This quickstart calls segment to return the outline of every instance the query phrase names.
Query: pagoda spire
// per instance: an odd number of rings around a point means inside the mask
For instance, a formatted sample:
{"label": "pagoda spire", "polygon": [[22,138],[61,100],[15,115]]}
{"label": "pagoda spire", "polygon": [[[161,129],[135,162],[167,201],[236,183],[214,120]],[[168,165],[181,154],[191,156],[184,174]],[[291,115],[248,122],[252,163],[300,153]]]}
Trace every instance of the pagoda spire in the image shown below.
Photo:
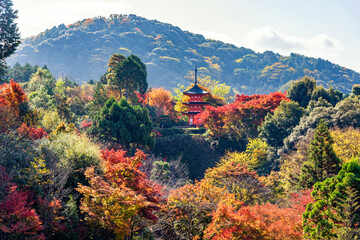
{"label": "pagoda spire", "polygon": [[197,65],[195,65],[195,85],[193,86],[197,86]]}

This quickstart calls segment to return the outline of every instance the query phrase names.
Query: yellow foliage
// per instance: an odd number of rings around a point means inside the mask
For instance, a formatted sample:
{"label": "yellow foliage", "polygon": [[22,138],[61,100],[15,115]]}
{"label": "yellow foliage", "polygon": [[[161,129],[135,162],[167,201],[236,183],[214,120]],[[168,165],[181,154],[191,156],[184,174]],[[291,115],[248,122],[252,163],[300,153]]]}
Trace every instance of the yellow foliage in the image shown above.
{"label": "yellow foliage", "polygon": [[360,130],[349,127],[351,128],[341,129],[334,129],[330,131],[332,137],[334,141],[333,148],[337,156],[341,159],[342,159],[343,163],[349,162],[352,158],[354,158],[360,154]]}
{"label": "yellow foliage", "polygon": [[47,132],[51,132],[53,131],[60,125],[61,121],[59,116],[57,112],[53,111],[55,112],[45,111],[47,112],[44,112],[42,119],[40,123],[41,127]]}
{"label": "yellow foliage", "polygon": [[220,159],[220,164],[224,164],[228,162],[240,163],[247,166],[247,167],[250,171],[254,171],[257,169],[256,168],[260,167],[266,162],[267,158],[267,154],[266,154],[268,146],[267,146],[266,142],[265,142],[260,139],[251,139],[247,145],[247,148],[245,152],[227,152],[224,157]]}

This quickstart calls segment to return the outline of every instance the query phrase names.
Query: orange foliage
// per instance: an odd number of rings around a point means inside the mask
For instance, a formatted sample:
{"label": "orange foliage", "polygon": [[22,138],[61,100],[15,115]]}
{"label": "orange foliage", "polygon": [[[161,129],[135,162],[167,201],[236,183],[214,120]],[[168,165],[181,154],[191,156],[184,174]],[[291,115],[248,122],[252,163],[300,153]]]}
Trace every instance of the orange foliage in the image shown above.
{"label": "orange foliage", "polygon": [[238,210],[228,204],[221,202],[213,216],[213,220],[209,225],[205,232],[206,238],[215,240],[238,239],[286,239],[290,240],[303,239],[302,224],[302,215],[308,203],[312,201],[310,194],[311,191],[307,190],[293,195],[290,201],[290,207],[282,208],[275,204],[266,203],[262,205],[248,206],[240,205],[240,209]]}
{"label": "orange foliage", "polygon": [[161,187],[147,179],[145,173],[139,170],[143,160],[146,160],[146,155],[138,149],[134,157],[127,157],[125,151],[121,150],[116,151],[112,150],[102,150],[102,161],[104,168],[104,179],[96,174],[93,167],[87,169],[85,175],[89,179],[90,187],[84,186],[80,184],[77,190],[85,196],[82,200],[80,209],[87,215],[86,219],[90,224],[99,225],[105,229],[112,230],[120,238],[126,237],[129,233],[130,227],[134,227],[132,220],[136,216],[155,221],[156,217],[154,211],[160,209],[158,205],[160,200]]}
{"label": "orange foliage", "polygon": [[15,113],[18,118],[19,116],[19,108],[20,104],[26,101],[27,101],[27,99],[26,95],[19,84],[12,80],[11,80],[9,84],[6,83],[0,86],[0,100],[0,105],[7,105],[11,107]]}
{"label": "orange foliage", "polygon": [[154,88],[149,93],[149,105],[154,107],[158,110],[156,112],[157,116],[164,115],[169,115],[171,119],[175,120],[176,118],[176,114],[174,108],[174,103],[171,97],[171,92],[162,88]]}

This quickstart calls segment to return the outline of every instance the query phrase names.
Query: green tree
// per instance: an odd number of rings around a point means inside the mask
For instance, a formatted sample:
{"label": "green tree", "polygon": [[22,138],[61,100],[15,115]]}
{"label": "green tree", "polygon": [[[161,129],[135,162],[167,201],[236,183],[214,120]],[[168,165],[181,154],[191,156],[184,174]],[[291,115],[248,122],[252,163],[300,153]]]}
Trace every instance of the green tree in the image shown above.
{"label": "green tree", "polygon": [[101,106],[103,106],[107,99],[108,99],[107,94],[106,88],[104,86],[101,82],[97,82],[95,88],[94,87],[93,102],[97,110],[100,110]]}
{"label": "green tree", "polygon": [[95,135],[104,140],[111,141],[115,141],[124,144],[129,149],[131,145],[139,145],[152,147],[154,145],[155,135],[152,131],[152,124],[149,118],[148,111],[147,109],[139,106],[132,106],[123,98],[117,103],[112,96],[105,104],[97,114],[94,119],[93,125],[89,129],[90,133]]}
{"label": "green tree", "polygon": [[352,89],[352,94],[356,96],[360,96],[360,84],[355,84]]}
{"label": "green tree", "polygon": [[17,10],[13,10],[13,4],[11,0],[2,0],[0,3],[0,30],[1,28],[0,35],[0,84],[3,80],[4,75],[7,67],[6,64],[5,59],[15,52],[16,48],[20,43],[20,35],[16,23],[14,22],[17,17]]}
{"label": "green tree", "polygon": [[138,91],[142,94],[144,94],[148,87],[147,78],[147,74],[146,65],[142,62],[140,58],[132,54],[123,61],[116,65],[114,73],[114,77],[110,79],[109,83],[120,91],[120,94],[122,94],[122,91],[125,90],[125,94],[126,100],[132,97],[134,91]]}
{"label": "green tree", "polygon": [[299,106],[298,102],[290,101],[282,101],[279,107],[271,114],[269,112],[260,128],[259,127],[260,133],[259,137],[263,139],[270,145],[277,148],[283,146],[283,141],[286,137],[290,135],[294,127],[299,123],[301,118],[303,114],[303,108]]}
{"label": "green tree", "polygon": [[314,203],[309,203],[303,216],[304,233],[306,238],[313,239],[333,239],[337,237],[340,239],[357,239],[356,236],[359,237],[358,225],[360,218],[359,204],[360,178],[360,170],[359,159],[353,159],[353,160],[343,165],[343,166],[339,173],[334,177],[325,179],[325,181],[316,183],[313,190],[312,195],[314,199]]}
{"label": "green tree", "polygon": [[313,79],[309,79],[308,77],[304,77],[304,78],[300,80],[293,83],[287,92],[287,96],[286,97],[294,101],[299,103],[300,106],[306,108],[311,98],[313,90],[316,88],[316,81]]}
{"label": "green tree", "polygon": [[28,82],[31,78],[32,74],[36,73],[37,69],[38,69],[38,65],[35,65],[33,66],[29,63],[24,64],[23,66],[19,63],[17,62],[14,66],[9,69],[6,75],[6,80],[9,81],[12,79],[17,82]]}
{"label": "green tree", "polygon": [[313,138],[310,144],[309,154],[308,159],[304,164],[302,168],[302,172],[300,178],[299,185],[304,188],[311,188],[315,183],[323,181],[327,178],[336,175],[340,169],[340,165],[341,161],[336,155],[332,147],[333,141],[327,126],[322,119],[317,127]]}
{"label": "green tree", "polygon": [[335,89],[332,87],[331,87],[327,90],[323,87],[321,86],[317,86],[312,93],[311,98],[311,100],[315,100],[316,101],[320,99],[321,98],[325,100],[334,106],[342,99],[342,93],[337,90],[333,90]]}

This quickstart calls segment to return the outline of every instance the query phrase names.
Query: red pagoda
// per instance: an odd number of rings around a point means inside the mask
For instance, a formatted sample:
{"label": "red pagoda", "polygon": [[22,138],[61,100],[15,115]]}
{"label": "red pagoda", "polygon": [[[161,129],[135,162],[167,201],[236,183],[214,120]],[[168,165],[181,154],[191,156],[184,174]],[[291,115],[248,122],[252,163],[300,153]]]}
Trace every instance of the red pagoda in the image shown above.
{"label": "red pagoda", "polygon": [[204,109],[204,106],[208,104],[203,101],[202,97],[208,95],[209,93],[200,88],[197,83],[197,66],[195,66],[195,83],[194,85],[190,90],[183,92],[183,94],[190,97],[190,100],[187,102],[182,104],[189,106],[188,112],[182,112],[182,114],[188,116],[189,120],[189,126],[193,126],[194,124],[194,118],[197,114],[201,113]]}

